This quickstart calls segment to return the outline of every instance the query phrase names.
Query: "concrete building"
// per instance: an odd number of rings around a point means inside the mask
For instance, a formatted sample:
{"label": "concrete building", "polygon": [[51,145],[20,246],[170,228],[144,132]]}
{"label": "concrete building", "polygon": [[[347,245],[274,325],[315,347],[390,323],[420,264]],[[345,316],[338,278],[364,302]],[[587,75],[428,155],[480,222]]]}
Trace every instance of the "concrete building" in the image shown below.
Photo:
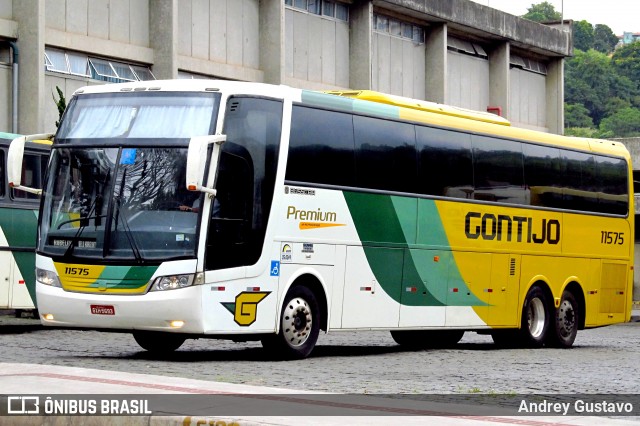
{"label": "concrete building", "polygon": [[479,110],[499,112],[515,125],[561,134],[563,129],[563,59],[573,53],[570,31],[534,23],[467,0],[0,0],[0,131],[31,133],[54,130],[58,115],[53,96],[59,86],[68,98],[81,85],[134,80],[204,77],[263,82],[320,90],[368,89]]}
{"label": "concrete building", "polygon": [[630,44],[635,42],[640,41],[640,33],[624,32],[622,36],[618,36],[619,40],[619,46]]}

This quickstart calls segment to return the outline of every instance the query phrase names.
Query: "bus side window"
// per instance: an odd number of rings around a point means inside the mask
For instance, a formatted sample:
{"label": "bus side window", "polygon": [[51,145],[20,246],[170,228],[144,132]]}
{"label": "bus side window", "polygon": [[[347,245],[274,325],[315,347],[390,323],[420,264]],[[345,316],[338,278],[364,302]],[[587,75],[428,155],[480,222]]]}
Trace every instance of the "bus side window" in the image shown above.
{"label": "bus side window", "polygon": [[212,206],[210,224],[207,239],[206,269],[219,269],[247,265],[247,254],[251,224],[251,201],[253,197],[253,169],[250,165],[248,159],[244,156],[228,152],[227,150],[242,151],[243,149],[232,143],[226,143],[220,157],[219,167],[216,182],[217,193]]}
{"label": "bus side window", "polygon": [[627,204],[628,194],[627,171],[626,163],[623,159],[604,157],[596,157],[596,169],[599,182],[598,203],[598,208],[599,212],[622,215],[626,215],[628,208]]}
{"label": "bus side window", "polygon": [[[211,217],[207,245],[205,269],[217,269],[255,264],[261,255],[273,197],[282,119],[282,102],[268,99],[233,97],[228,103],[223,133],[227,135],[227,141],[223,145],[218,167],[217,190],[222,193],[218,195],[220,218]],[[215,201],[211,213],[216,211]]]}
{"label": "bus side window", "polygon": [[[355,186],[355,168],[353,118],[351,114],[337,112],[294,105],[292,113],[289,153],[285,179],[289,181],[315,183],[344,186]],[[328,166],[332,172],[327,173]],[[330,127],[325,123],[331,123]]]}
{"label": "bus side window", "polygon": [[[41,155],[35,154],[25,154],[23,159],[22,178],[22,185],[33,188],[42,189],[43,179],[42,167],[43,159]],[[38,199],[39,197],[35,194],[29,193],[24,191],[12,189],[12,198],[17,199]]]}
{"label": "bus side window", "polygon": [[523,144],[524,161],[525,183],[526,187],[530,194],[530,205],[539,207],[564,208],[563,195],[564,177],[561,167],[561,153],[559,148],[547,146],[528,144]]}
{"label": "bus side window", "polygon": [[460,198],[473,198],[473,168],[472,159],[471,136],[467,134],[454,132],[450,130],[441,129],[424,126],[416,126],[417,149],[419,166],[418,185],[418,192],[422,194]]}
{"label": "bus side window", "polygon": [[0,198],[4,198],[5,194],[5,185],[6,179],[5,177],[7,172],[6,170],[5,155],[5,151],[0,149]]}
{"label": "bus side window", "polygon": [[522,143],[483,136],[472,136],[474,177],[474,199],[480,200],[513,204],[528,204],[524,186],[524,173]]}
{"label": "bus side window", "polygon": [[392,121],[354,115],[353,119],[355,143],[355,154],[356,186],[372,189],[415,193],[417,185],[417,165],[415,131],[413,125]]}

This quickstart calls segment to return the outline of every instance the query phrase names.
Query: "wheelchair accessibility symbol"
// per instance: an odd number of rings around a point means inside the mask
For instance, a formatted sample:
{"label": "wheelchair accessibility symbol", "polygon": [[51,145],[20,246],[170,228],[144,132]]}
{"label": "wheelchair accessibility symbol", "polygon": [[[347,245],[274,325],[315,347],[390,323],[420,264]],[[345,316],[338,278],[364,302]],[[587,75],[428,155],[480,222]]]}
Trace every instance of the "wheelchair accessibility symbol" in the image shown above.
{"label": "wheelchair accessibility symbol", "polygon": [[279,276],[280,274],[280,262],[278,261],[271,261],[271,265],[270,276]]}

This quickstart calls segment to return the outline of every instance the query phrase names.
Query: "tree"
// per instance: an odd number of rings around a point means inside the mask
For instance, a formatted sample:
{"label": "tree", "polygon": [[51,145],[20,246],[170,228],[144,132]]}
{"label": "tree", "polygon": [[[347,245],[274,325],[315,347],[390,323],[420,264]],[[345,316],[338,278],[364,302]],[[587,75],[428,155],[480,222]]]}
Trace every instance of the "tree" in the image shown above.
{"label": "tree", "polygon": [[581,104],[577,104],[565,104],[565,127],[570,128],[594,128],[593,121],[589,115],[589,111]]}
{"label": "tree", "polygon": [[618,111],[622,109],[632,107],[632,103],[628,100],[617,97],[611,97],[607,102],[605,109],[605,116],[610,116],[614,114]]}
{"label": "tree", "polygon": [[585,20],[581,20],[573,23],[573,33],[574,47],[579,50],[586,51],[594,47],[594,29],[592,25]]}
{"label": "tree", "polygon": [[537,22],[545,22],[558,21],[562,19],[561,13],[556,11],[554,7],[551,3],[545,1],[538,4],[532,4],[530,8],[527,8],[528,12],[521,17],[523,18]]}
{"label": "tree", "polygon": [[593,128],[577,127],[566,127],[564,133],[566,136],[570,136],[586,138],[596,138],[600,137],[598,129]]}
{"label": "tree", "polygon": [[582,104],[588,111],[595,125],[599,125],[601,120],[610,113],[607,105],[612,98],[618,98],[623,101],[629,101],[633,105],[638,96],[638,85],[628,78],[617,74],[608,56],[592,49],[585,52],[576,49],[574,57],[566,61],[565,74],[565,101],[569,104]]}
{"label": "tree", "polygon": [[640,42],[636,42],[617,48],[612,57],[612,63],[615,70],[621,75],[626,77],[635,82],[640,82]]}
{"label": "tree", "polygon": [[55,96],[52,92],[52,96],[55,103],[56,104],[59,115],[59,120],[55,122],[56,129],[57,127],[58,129],[63,114],[66,108],[66,100],[62,91],[58,86],[56,86],[56,90],[60,99],[56,100]]}
{"label": "tree", "polygon": [[609,26],[601,24],[596,24],[594,30],[594,36],[593,47],[594,49],[603,53],[608,54],[614,51],[616,46],[618,43],[618,38],[613,32]]}
{"label": "tree", "polygon": [[619,110],[614,114],[603,119],[600,126],[600,133],[612,137],[631,137],[640,135],[640,109],[630,107]]}

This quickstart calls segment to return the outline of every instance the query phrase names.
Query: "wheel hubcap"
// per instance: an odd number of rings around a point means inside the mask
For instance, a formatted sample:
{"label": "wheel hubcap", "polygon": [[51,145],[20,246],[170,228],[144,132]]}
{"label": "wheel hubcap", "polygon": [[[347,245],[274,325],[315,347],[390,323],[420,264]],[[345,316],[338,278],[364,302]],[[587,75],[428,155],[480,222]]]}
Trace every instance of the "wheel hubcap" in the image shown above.
{"label": "wheel hubcap", "polygon": [[566,337],[570,336],[575,326],[575,312],[572,304],[568,300],[563,300],[558,310],[557,320],[558,326],[558,332],[562,337]]}
{"label": "wheel hubcap", "polygon": [[292,346],[302,346],[307,340],[310,333],[313,321],[311,311],[307,302],[301,298],[293,298],[285,308],[282,323],[283,335],[287,342]]}
{"label": "wheel hubcap", "polygon": [[538,298],[533,298],[529,304],[528,309],[527,316],[529,332],[532,337],[537,338],[541,337],[544,329],[545,319],[544,303]]}

